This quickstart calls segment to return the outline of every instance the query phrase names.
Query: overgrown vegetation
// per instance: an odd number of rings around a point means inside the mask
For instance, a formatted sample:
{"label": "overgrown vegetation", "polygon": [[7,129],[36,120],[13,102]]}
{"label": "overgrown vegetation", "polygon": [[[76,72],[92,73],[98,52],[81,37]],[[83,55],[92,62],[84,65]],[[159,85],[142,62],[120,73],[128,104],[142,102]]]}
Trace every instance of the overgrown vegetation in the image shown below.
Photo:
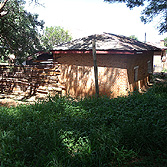
{"label": "overgrown vegetation", "polygon": [[71,167],[95,167],[124,166],[155,166],[162,167],[167,166],[167,91],[167,86],[164,84],[152,87],[146,94],[140,94],[136,92],[126,97],[120,97],[116,99],[110,99],[106,97],[102,97],[98,99],[94,98],[87,98],[78,101],[64,97],[60,98],[58,97],[50,98],[48,102],[37,103],[34,105],[24,106],[20,106],[16,108],[10,108],[0,107],[0,161],[1,167],[5,166],[12,167]]}

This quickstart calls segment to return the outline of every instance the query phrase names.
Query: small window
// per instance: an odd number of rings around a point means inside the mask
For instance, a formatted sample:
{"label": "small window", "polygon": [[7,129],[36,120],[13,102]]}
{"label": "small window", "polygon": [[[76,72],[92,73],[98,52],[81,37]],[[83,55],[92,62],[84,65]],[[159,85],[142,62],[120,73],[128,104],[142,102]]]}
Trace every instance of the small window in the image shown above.
{"label": "small window", "polygon": [[134,81],[138,81],[138,70],[139,66],[135,66],[137,67],[134,67]]}
{"label": "small window", "polygon": [[148,61],[147,64],[148,69],[148,73],[151,73],[152,72],[151,61]]}

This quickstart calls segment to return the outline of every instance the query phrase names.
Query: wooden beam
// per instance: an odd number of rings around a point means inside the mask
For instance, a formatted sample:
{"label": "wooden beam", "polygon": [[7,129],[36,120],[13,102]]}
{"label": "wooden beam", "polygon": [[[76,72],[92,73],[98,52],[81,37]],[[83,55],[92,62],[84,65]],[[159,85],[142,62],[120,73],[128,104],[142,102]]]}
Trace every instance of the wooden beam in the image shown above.
{"label": "wooden beam", "polygon": [[[121,50],[96,50],[96,54],[100,54],[115,55],[134,55],[135,51]],[[93,54],[92,51],[93,50],[56,50],[58,51],[54,50],[56,51],[51,51],[57,56],[59,54]]]}
{"label": "wooden beam", "polygon": [[98,99],[99,95],[99,91],[98,78],[98,73],[97,62],[96,51],[95,40],[93,40],[92,43],[92,49],[93,55],[94,69],[95,82],[96,96]]}

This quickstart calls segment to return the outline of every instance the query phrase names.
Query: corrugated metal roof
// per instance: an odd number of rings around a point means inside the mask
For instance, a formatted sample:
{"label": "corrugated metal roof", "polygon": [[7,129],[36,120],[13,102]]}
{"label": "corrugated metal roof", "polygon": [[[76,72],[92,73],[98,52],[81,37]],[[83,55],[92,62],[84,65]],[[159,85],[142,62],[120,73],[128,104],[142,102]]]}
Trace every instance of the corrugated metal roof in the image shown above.
{"label": "corrugated metal roof", "polygon": [[97,34],[82,38],[74,40],[70,42],[65,43],[54,48],[54,50],[91,50],[92,48],[92,40],[95,40],[96,42],[96,50],[131,50],[131,51],[135,50],[139,51],[144,50],[161,50],[161,49],[156,47],[136,40],[131,38],[120,35],[117,35],[109,33],[104,33],[102,34]]}

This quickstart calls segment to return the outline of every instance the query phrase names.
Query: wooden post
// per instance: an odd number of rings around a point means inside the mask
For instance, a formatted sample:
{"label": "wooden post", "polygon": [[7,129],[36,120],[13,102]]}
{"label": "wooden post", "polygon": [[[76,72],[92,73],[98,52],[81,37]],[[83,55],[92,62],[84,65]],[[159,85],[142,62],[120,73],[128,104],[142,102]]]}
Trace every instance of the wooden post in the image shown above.
{"label": "wooden post", "polygon": [[92,43],[93,59],[94,65],[94,71],[95,79],[95,83],[96,97],[99,97],[99,91],[98,78],[98,73],[97,62],[96,51],[95,40],[93,40]]}

